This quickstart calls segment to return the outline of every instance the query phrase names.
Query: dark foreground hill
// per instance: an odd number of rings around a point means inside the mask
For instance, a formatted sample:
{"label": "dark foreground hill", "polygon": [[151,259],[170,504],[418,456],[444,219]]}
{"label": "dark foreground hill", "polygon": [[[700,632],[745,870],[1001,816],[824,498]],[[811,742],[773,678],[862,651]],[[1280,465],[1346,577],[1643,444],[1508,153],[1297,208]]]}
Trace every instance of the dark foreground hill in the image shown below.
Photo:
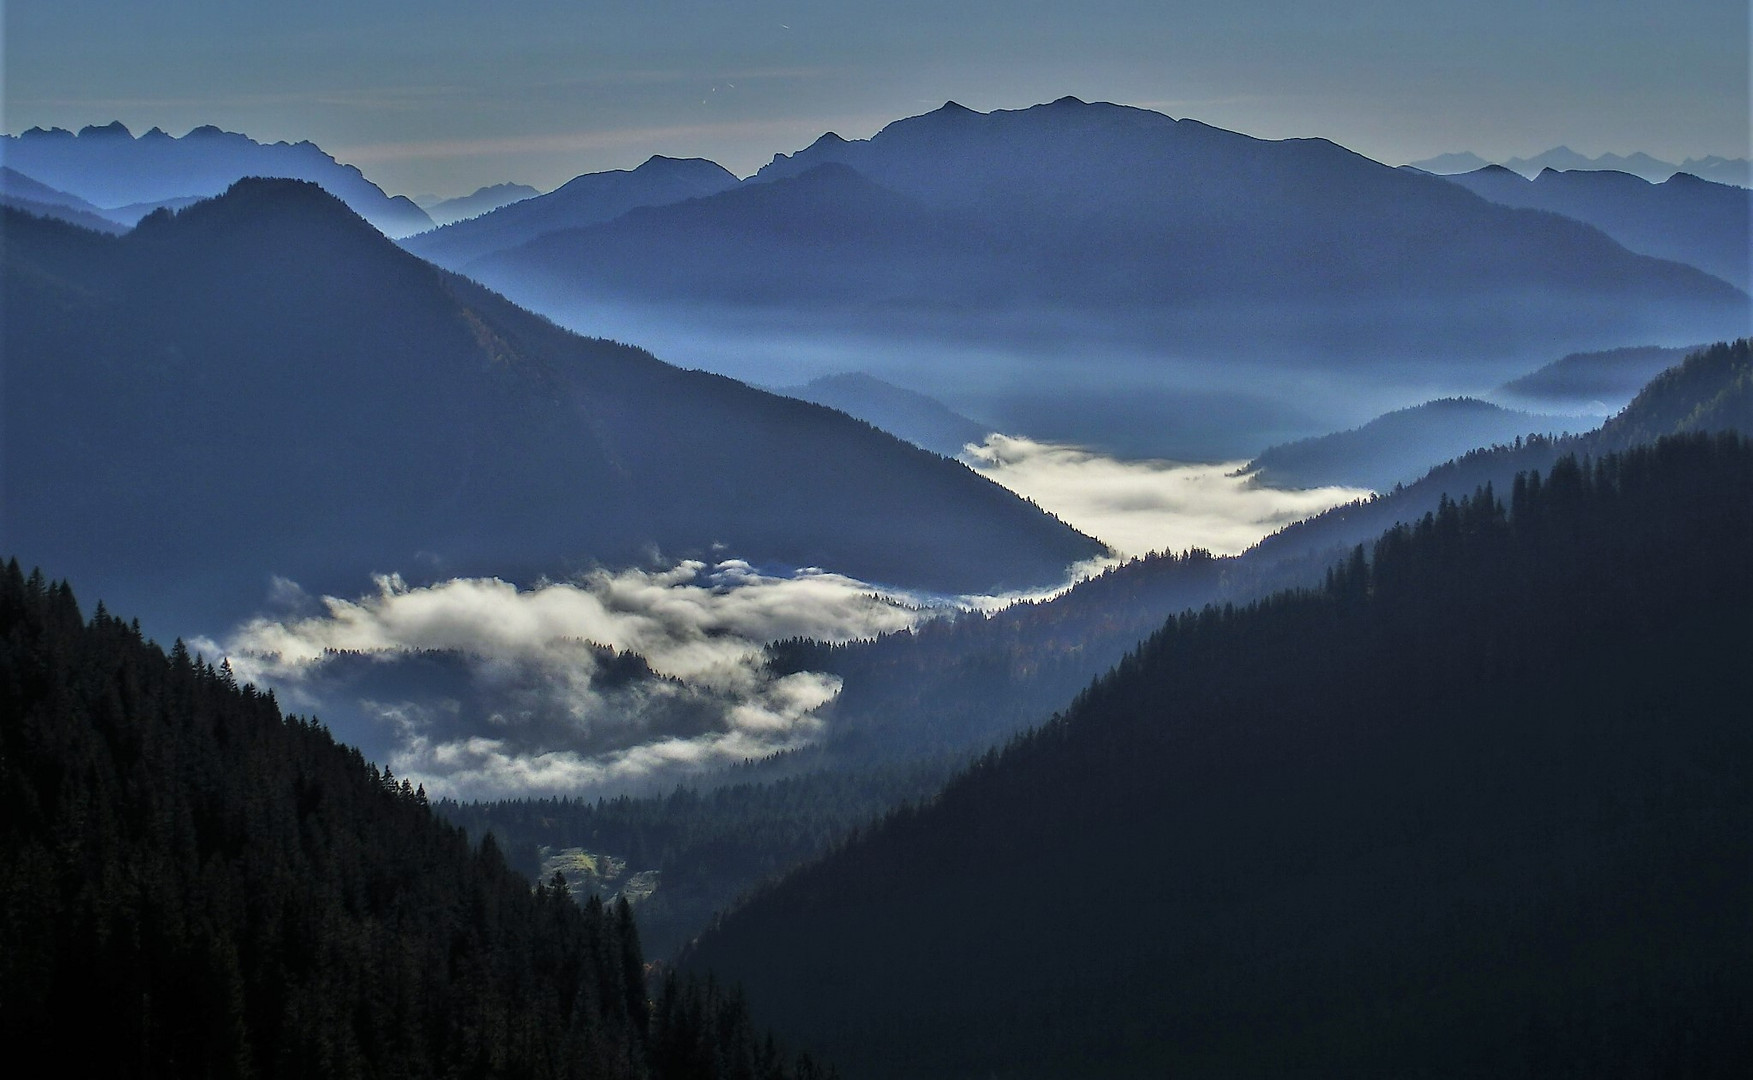
{"label": "dark foreground hill", "polygon": [[1391,533],[1330,576],[1326,588],[1174,619],[1055,721],[985,760],[924,808],[900,813],[737,910],[698,942],[689,961],[747,980],[761,1015],[857,1076],[1737,1076],[1753,1043],[1753,743],[1745,705],[1753,693],[1753,444],[1737,436],[1690,436],[1521,479],[1502,503],[1489,490]]}
{"label": "dark foreground hill", "polygon": [[626,905],[576,904],[559,880],[536,887],[508,868],[490,837],[473,850],[465,834],[434,817],[424,794],[371,765],[316,723],[282,715],[274,701],[176,648],[168,656],[102,607],[85,623],[69,586],[23,575],[16,560],[0,570],[0,1035],[17,1061],[76,1059],[78,1073],[122,1077],[580,1077],[652,1080],[812,1080],[823,1074],[806,1060],[793,1067],[754,1035],[740,999],[708,985],[671,982],[650,1002],[640,944]]}
{"label": "dark foreground hill", "polygon": [[62,564],[103,595],[149,618],[207,619],[174,629],[206,629],[253,609],[274,574],[312,589],[354,595],[378,572],[400,572],[416,580],[482,573],[522,581],[592,565],[723,554],[770,566],[821,566],[872,580],[961,593],[1051,581],[1100,546],[959,464],[911,446],[837,412],[662,363],[637,348],[578,337],[403,252],[312,184],[254,180],[177,215],[155,215],[126,237],[104,237],[13,213],[5,219],[5,470],[0,539],[25,558]]}

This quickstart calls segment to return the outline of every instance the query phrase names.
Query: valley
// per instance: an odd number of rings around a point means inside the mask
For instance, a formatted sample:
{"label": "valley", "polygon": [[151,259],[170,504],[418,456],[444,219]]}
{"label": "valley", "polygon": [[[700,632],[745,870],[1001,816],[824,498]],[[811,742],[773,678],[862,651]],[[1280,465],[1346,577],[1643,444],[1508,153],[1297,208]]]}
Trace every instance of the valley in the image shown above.
{"label": "valley", "polygon": [[[732,1080],[1137,1076],[1730,1076],[1752,1051],[1753,747],[1744,718],[1753,627],[1753,199],[1736,146],[1696,136],[1706,94],[1654,126],[1620,103],[1648,151],[1514,155],[1480,123],[1394,125],[1392,95],[1107,94],[1104,79],[927,77],[840,108],[808,92],[917,54],[852,4],[838,16],[892,55],[864,70],[789,50],[825,40],[820,11],[475,13],[465,33],[447,4],[411,22],[370,0],[372,15],[264,16],[187,126],[178,93],[84,119],[103,89],[26,93],[0,141],[0,1033],[24,1055],[65,1043],[100,1010],[116,1037],[92,1062],[117,1076],[418,1076]],[[309,80],[315,42],[345,23],[351,74],[295,108],[241,73],[254,62]],[[1137,22],[1162,40],[1105,43],[1096,72],[1199,28],[1222,53],[1226,13],[1091,19],[1090,35]],[[1366,72],[1298,14],[1246,40],[1294,72],[1302,46]],[[1052,19],[968,17],[1000,53]],[[743,58],[711,71],[671,69],[663,40]],[[980,52],[941,26],[941,70]],[[571,132],[526,126],[563,98]],[[35,45],[18,85],[49,86]],[[617,43],[557,69],[585,40]],[[1359,125],[1332,101],[1374,101]],[[1295,119],[1326,100],[1331,127]]]}

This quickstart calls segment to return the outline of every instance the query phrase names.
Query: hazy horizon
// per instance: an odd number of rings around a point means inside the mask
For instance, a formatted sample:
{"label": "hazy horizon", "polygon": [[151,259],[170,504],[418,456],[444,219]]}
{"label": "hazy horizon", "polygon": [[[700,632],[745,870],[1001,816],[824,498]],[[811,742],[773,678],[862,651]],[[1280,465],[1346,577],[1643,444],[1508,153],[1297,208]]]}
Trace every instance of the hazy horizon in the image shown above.
{"label": "hazy horizon", "polygon": [[1585,154],[1644,152],[1665,159],[1748,155],[1748,7],[1722,0],[1651,10],[1567,1],[1531,9],[1496,1],[1464,8],[1420,2],[1384,10],[1352,0],[1318,10],[1267,1],[1225,6],[1104,4],[1072,14],[1046,5],[791,5],[786,3],[598,5],[586,10],[534,0],[478,9],[449,0],[423,5],[391,0],[298,11],[175,0],[146,8],[96,1],[10,7],[5,11],[4,129],[122,122],[138,133],[156,125],[176,135],[209,123],[265,141],[313,141],[396,194],[458,196],[501,181],[551,188],[580,173],[635,166],[652,154],[710,157],[741,176],[831,130],[852,140],[952,99],[977,110],[1019,108],[1069,95],[1145,107],[1266,138],[1325,137],[1390,165],[1463,150],[1501,159],[1566,145]]}

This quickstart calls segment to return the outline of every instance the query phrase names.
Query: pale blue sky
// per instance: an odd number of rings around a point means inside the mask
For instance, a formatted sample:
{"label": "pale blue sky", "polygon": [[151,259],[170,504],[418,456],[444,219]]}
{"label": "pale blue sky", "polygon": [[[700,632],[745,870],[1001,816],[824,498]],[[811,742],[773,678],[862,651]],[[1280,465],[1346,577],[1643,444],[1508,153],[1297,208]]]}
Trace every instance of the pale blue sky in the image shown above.
{"label": "pale blue sky", "polygon": [[1070,94],[1149,107],[1266,137],[1322,135],[1392,164],[1464,148],[1497,157],[1531,154],[1562,142],[1586,153],[1646,151],[1665,158],[1748,154],[1749,7],[1746,0],[1469,0],[1231,0],[1227,3],[997,0],[964,3],[626,0],[307,0],[266,5],[249,0],[10,0],[5,6],[4,130],[122,121],[137,131],[156,125],[177,134],[207,122],[267,140],[310,138],[395,192],[455,194],[505,179],[551,187],[580,172],[634,165],[653,153],[710,156],[742,175],[830,129],[852,139],[952,98],[976,109],[1020,107]]}

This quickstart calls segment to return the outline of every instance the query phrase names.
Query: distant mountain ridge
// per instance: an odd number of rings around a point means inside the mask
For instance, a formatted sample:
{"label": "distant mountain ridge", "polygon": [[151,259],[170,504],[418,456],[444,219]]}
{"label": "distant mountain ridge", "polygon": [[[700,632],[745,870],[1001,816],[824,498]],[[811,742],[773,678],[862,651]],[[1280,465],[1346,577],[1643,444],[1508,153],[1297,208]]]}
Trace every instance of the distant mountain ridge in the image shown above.
{"label": "distant mountain ridge", "polygon": [[1574,417],[1534,415],[1471,398],[1447,398],[1389,412],[1355,429],[1269,447],[1249,463],[1245,471],[1259,483],[1282,488],[1304,488],[1332,485],[1362,486],[1385,492],[1397,484],[1414,482],[1433,466],[1482,446],[1506,443],[1527,435],[1554,435],[1594,426],[1594,421]]}
{"label": "distant mountain ridge", "polygon": [[1501,205],[1551,211],[1597,227],[1631,251],[1697,267],[1747,292],[1753,285],[1753,189],[1709,182],[1681,172],[1655,184],[1624,171],[1557,171],[1548,167],[1530,180],[1500,165],[1445,178]]}
{"label": "distant mountain ridge", "polygon": [[1438,174],[1467,173],[1495,164],[1530,178],[1547,169],[1559,171],[1618,171],[1638,176],[1650,182],[1660,183],[1680,172],[1713,182],[1747,187],[1752,183],[1749,159],[1716,156],[1689,157],[1676,166],[1640,151],[1625,156],[1607,152],[1592,159],[1562,145],[1529,158],[1512,158],[1494,163],[1472,152],[1448,153],[1409,163],[1411,167]]}
{"label": "distant mountain ridge", "polygon": [[542,193],[532,186],[515,183],[501,183],[482,187],[468,195],[455,198],[437,200],[422,206],[437,227],[475,217],[507,205],[538,196]]}
{"label": "distant mountain ridge", "polygon": [[[1571,334],[1558,326],[1638,324],[1690,315],[1744,333],[1747,295],[1690,269],[1638,258],[1589,226],[1497,206],[1440,179],[1388,168],[1321,139],[1265,141],[1149,111],[1067,99],[1026,109],[979,114],[955,104],[890,124],[870,139],[849,142],[829,133],[794,155],[781,155],[736,189],[542,237],[468,264],[467,270],[500,290],[554,312],[580,297],[859,312],[872,326],[933,318],[953,326],[997,313],[1033,318],[1076,312],[1175,340],[1233,340],[1242,325],[1297,336],[1429,334],[1433,317],[1456,323],[1455,334]],[[1400,306],[1416,304],[1424,317],[1410,321]]]}
{"label": "distant mountain ridge", "polygon": [[53,218],[99,232],[120,233],[133,223],[110,211],[106,211],[75,195],[52,188],[7,166],[0,166],[0,203],[35,216]]}
{"label": "distant mountain ridge", "polygon": [[34,179],[107,208],[136,207],[135,220],[156,206],[218,195],[241,178],[257,176],[305,180],[318,184],[389,236],[401,236],[432,227],[431,219],[406,197],[387,195],[353,166],[342,164],[311,142],[265,144],[211,125],[198,127],[178,139],[155,127],[136,138],[123,123],[101,126],[89,126],[75,133],[62,129],[32,128],[19,135],[0,136],[0,160]]}
{"label": "distant mountain ridge", "polygon": [[248,180],[180,214],[158,213],[119,239],[15,215],[6,221],[4,343],[8,360],[0,546],[77,570],[103,595],[177,627],[216,627],[253,609],[272,573],[338,596],[368,588],[371,573],[397,570],[419,579],[488,574],[525,582],[604,564],[622,566],[726,551],[766,566],[824,566],[868,580],[955,593],[1047,583],[1102,547],[968,469],[822,407],[774,396],[718,376],[675,368],[634,347],[574,336],[400,250],[314,184]]}
{"label": "distant mountain ridge", "polygon": [[1493,394],[1529,406],[1551,408],[1595,408],[1604,413],[1612,412],[1628,401],[1655,376],[1703,347],[1628,346],[1606,351],[1569,354],[1528,374],[1504,383]]}
{"label": "distant mountain ridge", "polygon": [[679,159],[654,156],[635,169],[584,174],[545,194],[523,199],[468,220],[456,222],[404,241],[408,250],[449,269],[460,270],[484,256],[518,247],[548,233],[610,221],[636,208],[673,203],[721,192],[737,185],[737,178],[719,165],[704,159]]}
{"label": "distant mountain ridge", "polygon": [[990,425],[965,417],[929,396],[894,385],[864,373],[855,372],[819,377],[802,386],[776,387],[773,392],[841,410],[919,446],[950,457],[958,456],[967,444],[981,442],[992,430]]}

